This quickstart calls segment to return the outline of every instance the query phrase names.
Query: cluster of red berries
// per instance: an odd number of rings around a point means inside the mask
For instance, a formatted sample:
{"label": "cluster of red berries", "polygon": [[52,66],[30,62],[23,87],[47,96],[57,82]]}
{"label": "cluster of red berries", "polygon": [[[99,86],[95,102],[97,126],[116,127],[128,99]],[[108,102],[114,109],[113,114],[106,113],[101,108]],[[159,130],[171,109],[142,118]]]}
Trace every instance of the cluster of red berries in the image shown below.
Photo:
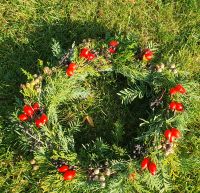
{"label": "cluster of red berries", "polygon": [[[184,87],[180,84],[176,85],[175,87],[171,88],[169,92],[170,94],[171,95],[175,95],[173,94],[179,93],[183,94],[187,92],[186,91]],[[170,110],[175,111],[175,110],[178,111],[183,111],[184,107],[183,104],[175,101],[171,101],[173,102],[170,102],[169,107]]]}
{"label": "cluster of red berries", "polygon": [[169,92],[170,92],[170,95],[173,95],[177,93],[185,94],[186,93],[186,89],[180,84],[176,85],[175,87],[171,88]]}
{"label": "cluster of red berries", "polygon": [[181,132],[176,128],[173,128],[165,130],[164,134],[167,140],[169,140],[170,143],[174,141],[175,138],[177,138],[177,139],[181,137]]}
{"label": "cluster of red berries", "polygon": [[143,61],[148,61],[152,60],[153,56],[153,53],[150,49],[146,48],[148,49],[144,49],[142,52],[142,57]]}
{"label": "cluster of red berries", "polygon": [[79,54],[80,58],[83,58],[88,60],[89,61],[93,60],[96,56],[94,53],[87,48],[83,48],[82,50],[81,48],[80,55]]}
{"label": "cluster of red berries", "polygon": [[153,175],[155,175],[157,168],[156,164],[153,162],[152,162],[150,158],[147,157],[143,159],[141,163],[141,169],[143,170],[147,168],[148,168],[149,172]]}
{"label": "cluster of red berries", "polygon": [[65,164],[63,165],[57,169],[59,173],[63,173],[64,175],[63,176],[64,180],[72,180],[76,175],[76,170],[72,169],[69,169],[71,168],[67,165]]}
{"label": "cluster of red berries", "polygon": [[23,110],[24,113],[23,113],[18,116],[19,120],[25,122],[25,121],[34,119],[35,121],[36,127],[40,128],[43,125],[47,123],[48,119],[47,115],[44,113],[42,113],[40,108],[39,103],[34,103],[32,106],[28,105],[24,105]]}
{"label": "cluster of red berries", "polygon": [[108,45],[109,45],[108,51],[112,54],[116,53],[117,48],[119,44],[119,42],[115,40],[111,40],[113,41],[110,41]]}
{"label": "cluster of red berries", "polygon": [[66,69],[66,75],[70,76],[69,77],[73,75],[75,70],[76,70],[77,66],[76,63],[71,63],[67,66],[69,67]]}

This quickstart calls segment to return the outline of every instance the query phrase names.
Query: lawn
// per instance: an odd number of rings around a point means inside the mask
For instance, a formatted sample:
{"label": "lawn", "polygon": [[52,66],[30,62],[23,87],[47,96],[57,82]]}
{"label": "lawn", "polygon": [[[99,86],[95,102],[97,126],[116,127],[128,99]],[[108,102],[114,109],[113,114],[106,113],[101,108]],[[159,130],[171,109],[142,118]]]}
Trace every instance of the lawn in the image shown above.
{"label": "lawn", "polygon": [[[175,64],[179,74],[189,82],[195,82],[198,86],[194,88],[198,91],[200,78],[200,1],[196,0],[97,0],[68,0],[64,1],[54,0],[49,1],[41,0],[13,0],[9,1],[3,0],[0,3],[0,60],[0,126],[1,130],[0,135],[1,144],[0,149],[1,154],[0,173],[0,192],[27,192],[30,188],[32,192],[49,191],[44,183],[40,188],[37,184],[38,176],[32,177],[32,169],[29,163],[32,155],[26,155],[21,152],[10,144],[10,140],[15,139],[15,136],[8,130],[11,119],[11,114],[16,111],[16,99],[22,99],[19,85],[26,82],[26,77],[21,70],[22,68],[33,74],[38,73],[38,59],[42,60],[46,66],[55,61],[52,55],[52,48],[53,40],[59,42],[62,48],[66,50],[71,47],[73,41],[77,44],[81,43],[83,39],[92,38],[104,38],[107,36],[123,35],[135,33],[142,47],[152,41],[158,48],[157,55],[159,56],[157,63],[163,62],[167,65]],[[181,141],[178,152],[181,163],[175,171],[171,171],[172,188],[172,192],[199,192],[200,190],[198,186],[200,177],[199,148],[199,115],[200,101],[197,95],[193,104],[187,127],[188,131],[184,141]]]}

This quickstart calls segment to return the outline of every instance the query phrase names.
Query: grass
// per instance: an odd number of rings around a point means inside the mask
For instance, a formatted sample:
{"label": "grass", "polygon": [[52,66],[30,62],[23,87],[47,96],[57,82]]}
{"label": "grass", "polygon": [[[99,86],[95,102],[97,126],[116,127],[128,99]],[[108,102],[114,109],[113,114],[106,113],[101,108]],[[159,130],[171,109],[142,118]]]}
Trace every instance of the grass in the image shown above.
{"label": "grass", "polygon": [[[15,101],[16,97],[21,97],[19,90],[20,84],[27,81],[20,68],[23,68],[32,73],[38,72],[37,63],[37,59],[42,59],[46,64],[52,60],[51,44],[53,38],[61,43],[61,46],[66,49],[74,42],[79,43],[86,38],[91,38],[104,37],[107,33],[112,35],[120,33],[124,34],[134,32],[138,37],[142,45],[146,45],[151,41],[158,45],[158,63],[162,61],[168,65],[175,63],[180,74],[188,79],[188,81],[193,80],[199,83],[200,61],[200,53],[199,49],[200,41],[200,29],[199,25],[200,21],[200,2],[197,0],[177,0],[175,1],[165,0],[98,0],[94,1],[90,0],[72,0],[64,1],[54,0],[50,1],[40,0],[19,0],[5,1],[0,2],[0,59],[1,63],[0,68],[0,127],[5,128],[9,121],[9,116],[15,109]],[[191,159],[197,155],[198,147],[198,143],[189,139],[194,138],[199,134],[198,129],[199,118],[195,115],[194,119],[192,119],[189,128],[191,132],[186,142],[188,145],[192,143],[194,147],[191,151]],[[175,179],[175,190],[184,190],[186,186],[183,182],[185,179],[189,184],[196,181],[198,185],[198,175],[196,176],[190,172],[196,170],[191,165],[191,171],[182,172],[183,177]],[[6,164],[10,165],[13,159],[10,155],[13,150],[7,142],[7,136],[4,135],[4,129],[1,134],[3,152],[9,154]],[[185,192],[193,192],[193,187],[187,186],[188,190]],[[182,150],[187,153],[187,148]],[[11,186],[17,187],[11,182]]]}

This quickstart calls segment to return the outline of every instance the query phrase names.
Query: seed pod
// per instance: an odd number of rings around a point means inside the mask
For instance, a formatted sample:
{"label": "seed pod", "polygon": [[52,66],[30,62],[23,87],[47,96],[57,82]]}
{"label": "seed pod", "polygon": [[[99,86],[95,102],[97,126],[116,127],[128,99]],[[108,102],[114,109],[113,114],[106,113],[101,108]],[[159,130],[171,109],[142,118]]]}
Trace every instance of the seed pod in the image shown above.
{"label": "seed pod", "polygon": [[172,70],[174,74],[177,74],[178,73],[177,69],[174,69]]}
{"label": "seed pod", "polygon": [[37,78],[41,81],[43,80],[43,77],[41,75]]}
{"label": "seed pod", "polygon": [[106,184],[105,182],[101,182],[101,188],[105,188]]}
{"label": "seed pod", "polygon": [[105,175],[104,177],[103,175],[99,177],[99,181],[102,182],[106,181],[105,180]]}
{"label": "seed pod", "polygon": [[34,163],[33,168],[34,172],[35,171],[39,169],[39,165],[35,165]]}
{"label": "seed pod", "polygon": [[23,89],[27,88],[26,87],[24,84],[20,84],[20,88]]}
{"label": "seed pod", "polygon": [[39,84],[40,83],[40,79],[38,78],[37,77],[34,81],[35,84]]}
{"label": "seed pod", "polygon": [[29,88],[30,88],[30,83],[26,83],[26,87]]}
{"label": "seed pod", "polygon": [[162,63],[160,66],[160,68],[164,69],[165,67],[166,66]]}
{"label": "seed pod", "polygon": [[176,68],[175,64],[173,64],[169,67],[172,69]]}
{"label": "seed pod", "polygon": [[100,171],[98,170],[100,169],[95,169],[93,173],[96,175],[98,175]]}
{"label": "seed pod", "polygon": [[99,180],[99,176],[98,175],[94,175],[92,179],[94,180],[92,181],[98,181]]}
{"label": "seed pod", "polygon": [[34,74],[33,77],[36,78],[39,76],[36,74]]}
{"label": "seed pod", "polygon": [[104,173],[105,173],[106,176],[110,176],[111,174],[111,170],[108,168],[107,168]]}
{"label": "seed pod", "polygon": [[36,163],[35,159],[31,159],[33,160],[30,160],[30,164],[33,165]]}

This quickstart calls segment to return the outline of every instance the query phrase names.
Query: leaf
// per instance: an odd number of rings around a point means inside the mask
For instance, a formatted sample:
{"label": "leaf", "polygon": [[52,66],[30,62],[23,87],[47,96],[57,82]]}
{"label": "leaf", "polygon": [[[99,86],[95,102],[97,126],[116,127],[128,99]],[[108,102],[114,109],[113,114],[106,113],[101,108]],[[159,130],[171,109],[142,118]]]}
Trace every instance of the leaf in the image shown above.
{"label": "leaf", "polygon": [[94,127],[94,123],[93,118],[87,115],[84,119],[84,121],[85,121],[92,127]]}

